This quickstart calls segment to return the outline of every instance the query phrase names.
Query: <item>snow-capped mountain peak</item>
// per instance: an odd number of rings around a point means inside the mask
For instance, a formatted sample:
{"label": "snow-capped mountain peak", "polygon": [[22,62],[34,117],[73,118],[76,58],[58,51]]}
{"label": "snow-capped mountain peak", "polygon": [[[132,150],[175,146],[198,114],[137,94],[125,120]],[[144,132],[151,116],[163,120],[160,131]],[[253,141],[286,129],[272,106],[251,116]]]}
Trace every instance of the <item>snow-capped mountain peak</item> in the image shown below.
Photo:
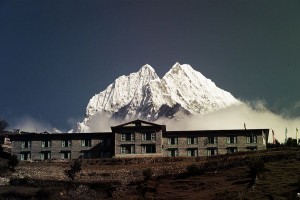
{"label": "snow-capped mountain peak", "polygon": [[125,106],[131,102],[132,102],[133,98],[140,94],[143,87],[149,83],[149,81],[156,79],[158,77],[153,68],[149,65],[144,65],[138,72],[132,73],[128,76],[121,76],[118,78],[103,91],[91,98],[88,104],[86,112],[86,117],[89,117],[100,111],[104,111],[112,114],[118,111],[121,107]]}
{"label": "snow-capped mountain peak", "polygon": [[149,64],[145,64],[147,65],[142,66],[140,70],[138,71],[145,72],[155,73],[155,71]]}
{"label": "snow-capped mountain peak", "polygon": [[86,117],[82,123],[78,123],[77,128],[73,131],[78,132],[99,131],[90,129],[90,122],[95,114],[100,113],[112,118],[125,119],[133,119],[138,118],[153,121],[162,117],[173,118],[180,118],[186,115],[190,115],[203,114],[221,109],[240,102],[229,93],[219,88],[209,79],[208,79],[199,72],[193,69],[190,65],[184,64],[180,65],[177,61],[161,80],[157,75],[152,67],[146,63],[139,71],[126,76],[121,76],[118,78],[103,91],[91,98],[88,104],[86,112]]}

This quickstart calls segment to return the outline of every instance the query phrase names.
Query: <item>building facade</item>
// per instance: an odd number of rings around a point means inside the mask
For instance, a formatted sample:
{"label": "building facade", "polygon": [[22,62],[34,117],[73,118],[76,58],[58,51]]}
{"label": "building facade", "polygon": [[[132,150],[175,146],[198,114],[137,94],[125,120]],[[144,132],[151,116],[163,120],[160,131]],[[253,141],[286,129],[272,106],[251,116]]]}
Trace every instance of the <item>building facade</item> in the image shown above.
{"label": "building facade", "polygon": [[32,133],[9,134],[8,136],[11,142],[11,152],[21,160],[58,160],[82,158],[105,158],[152,157],[181,156],[185,157],[190,156],[208,156],[222,154],[228,154],[243,151],[261,150],[266,149],[266,144],[268,140],[269,129],[213,130],[185,131],[166,131],[166,126],[140,120],[136,120],[117,126],[111,127],[112,132],[100,133],[58,133],[52,134],[46,133],[42,134]]}

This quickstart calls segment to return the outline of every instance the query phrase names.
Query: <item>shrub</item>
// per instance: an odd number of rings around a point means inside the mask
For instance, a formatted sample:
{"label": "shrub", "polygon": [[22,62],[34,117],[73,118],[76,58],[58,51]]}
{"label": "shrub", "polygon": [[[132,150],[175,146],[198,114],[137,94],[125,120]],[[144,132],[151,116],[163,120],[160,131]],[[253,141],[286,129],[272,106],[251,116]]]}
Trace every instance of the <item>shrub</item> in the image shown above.
{"label": "shrub", "polygon": [[153,170],[152,172],[151,168],[148,168],[143,171],[144,181],[150,180],[151,179],[153,175]]}
{"label": "shrub", "polygon": [[118,185],[113,184],[109,184],[105,186],[105,192],[106,192],[108,197],[111,198],[115,197],[114,196],[114,194],[117,190]]}
{"label": "shrub", "polygon": [[82,165],[80,161],[79,160],[75,160],[73,164],[70,167],[70,169],[64,171],[66,176],[73,181],[74,181],[76,174],[80,172],[81,171],[81,167]]}
{"label": "shrub", "polygon": [[187,170],[189,174],[194,175],[195,174],[199,174],[200,170],[201,171],[198,165],[194,164],[192,164],[188,166],[187,165],[186,170]]}
{"label": "shrub", "polygon": [[6,166],[0,166],[0,176],[4,176],[8,171],[10,169]]}
{"label": "shrub", "polygon": [[19,161],[16,155],[12,155],[9,159],[7,163],[9,168],[13,171],[15,171],[15,167],[19,164]]}
{"label": "shrub", "polygon": [[262,173],[266,171],[265,164],[264,165],[264,160],[262,158],[258,157],[257,158],[253,158],[247,163],[250,169],[250,173],[253,177],[258,178]]}

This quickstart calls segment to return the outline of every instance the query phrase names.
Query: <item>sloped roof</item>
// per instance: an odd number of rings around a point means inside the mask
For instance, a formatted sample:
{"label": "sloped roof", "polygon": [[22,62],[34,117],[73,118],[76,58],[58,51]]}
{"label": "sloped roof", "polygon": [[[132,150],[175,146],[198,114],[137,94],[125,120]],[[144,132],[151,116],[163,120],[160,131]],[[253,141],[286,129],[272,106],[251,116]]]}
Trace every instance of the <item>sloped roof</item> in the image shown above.
{"label": "sloped roof", "polygon": [[161,130],[165,131],[166,130],[166,126],[165,125],[161,125],[146,121],[138,119],[138,120],[131,121],[117,126],[111,127],[112,131],[112,132],[119,131],[127,131],[129,130],[134,131],[132,130],[139,131],[149,131],[154,130],[158,131]]}
{"label": "sloped roof", "polygon": [[143,126],[141,125],[150,126],[163,126],[158,124],[157,124],[142,120],[138,119],[133,121],[131,121],[123,124],[117,125],[119,126],[114,126],[114,128],[126,127],[137,126]]}

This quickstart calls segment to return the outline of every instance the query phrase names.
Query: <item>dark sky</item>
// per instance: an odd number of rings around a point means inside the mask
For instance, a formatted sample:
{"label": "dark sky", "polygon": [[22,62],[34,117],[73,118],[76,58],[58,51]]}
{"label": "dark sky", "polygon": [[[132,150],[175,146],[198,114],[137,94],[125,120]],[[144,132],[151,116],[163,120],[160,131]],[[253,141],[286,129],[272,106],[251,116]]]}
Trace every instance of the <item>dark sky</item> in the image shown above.
{"label": "dark sky", "polygon": [[118,77],[136,71],[146,63],[150,64],[162,78],[175,62],[187,63],[215,82],[217,86],[230,92],[236,97],[243,100],[252,100],[261,99],[266,101],[268,107],[275,112],[295,115],[300,115],[298,104],[300,99],[300,0],[146,0],[63,0],[46,0],[40,1],[32,0],[0,0],[0,65],[1,73],[0,116],[6,119],[13,127],[22,117],[29,116],[39,121],[48,123],[60,129],[67,130],[71,128],[70,121],[84,117],[86,105],[93,95],[103,90]]}

